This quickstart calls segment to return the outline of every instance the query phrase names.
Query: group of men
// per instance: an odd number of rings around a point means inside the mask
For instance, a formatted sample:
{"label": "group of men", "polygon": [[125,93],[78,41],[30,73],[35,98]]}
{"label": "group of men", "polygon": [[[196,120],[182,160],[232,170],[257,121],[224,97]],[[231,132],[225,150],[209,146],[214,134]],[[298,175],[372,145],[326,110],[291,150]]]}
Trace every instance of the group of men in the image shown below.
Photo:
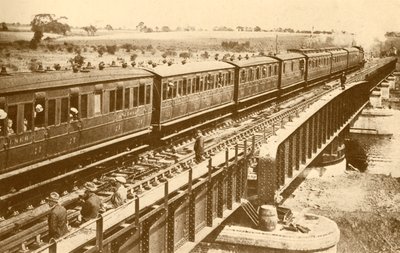
{"label": "group of men", "polygon": [[[125,188],[126,180],[124,177],[118,176],[119,177],[112,178],[113,194],[110,199],[111,205],[104,205],[99,196],[95,195],[98,189],[94,183],[90,182],[85,183],[84,187],[85,189],[83,195],[80,195],[81,209],[77,224],[79,225],[97,217],[100,212],[107,206],[108,209],[118,207],[124,204],[127,199],[127,189]],[[49,238],[57,239],[69,232],[68,226],[67,211],[59,202],[61,198],[57,192],[52,192],[47,199],[48,204],[50,207],[50,212],[48,216]]]}
{"label": "group of men", "polygon": [[[110,199],[110,204],[102,203],[100,197],[96,195],[97,189],[96,185],[92,182],[88,182],[83,185],[85,189],[84,194],[80,196],[81,206],[82,206],[78,220],[79,225],[97,217],[101,210],[105,210],[118,207],[124,204],[127,199],[127,189],[125,188],[126,180],[124,177],[119,176],[112,179],[113,189],[113,194]],[[68,226],[67,211],[59,202],[61,198],[57,192],[52,192],[47,199],[47,201],[50,207],[50,212],[48,216],[49,238],[57,239],[69,232]],[[195,156],[197,163],[203,161],[204,147],[204,137],[199,129],[196,134],[196,140],[194,146]]]}

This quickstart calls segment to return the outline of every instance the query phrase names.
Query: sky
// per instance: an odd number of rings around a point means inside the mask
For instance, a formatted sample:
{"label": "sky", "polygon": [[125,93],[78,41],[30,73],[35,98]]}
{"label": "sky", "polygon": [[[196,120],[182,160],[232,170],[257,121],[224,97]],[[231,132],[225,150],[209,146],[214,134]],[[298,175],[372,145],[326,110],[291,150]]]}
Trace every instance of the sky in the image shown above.
{"label": "sky", "polygon": [[214,26],[226,26],[234,28],[239,25],[253,27],[257,25],[264,29],[279,28],[277,27],[309,30],[313,27],[317,30],[343,30],[358,33],[383,33],[387,31],[400,31],[400,0],[265,0],[133,0],[0,0],[0,22],[13,23],[11,22],[29,23],[36,13],[47,13],[68,17],[68,24],[81,27],[91,24],[100,27],[110,24],[114,27],[135,28],[140,21],[151,27],[167,25],[172,28],[189,25],[208,29]]}

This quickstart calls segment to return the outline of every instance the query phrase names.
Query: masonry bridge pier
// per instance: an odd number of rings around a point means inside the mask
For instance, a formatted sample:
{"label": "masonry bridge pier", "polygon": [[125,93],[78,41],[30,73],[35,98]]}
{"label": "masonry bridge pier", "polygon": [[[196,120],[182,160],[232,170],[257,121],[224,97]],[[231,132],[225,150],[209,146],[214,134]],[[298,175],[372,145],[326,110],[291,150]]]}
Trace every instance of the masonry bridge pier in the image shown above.
{"label": "masonry bridge pier", "polygon": [[307,108],[299,108],[288,113],[282,113],[282,117],[272,120],[267,120],[244,133],[245,141],[238,143],[233,139],[230,145],[224,146],[220,152],[211,155],[210,159],[174,174],[170,177],[155,178],[153,187],[141,195],[110,213],[105,213],[85,226],[50,244],[40,248],[35,252],[188,252],[192,249],[241,206],[242,199],[246,198],[248,167],[256,160],[255,156],[263,156],[258,165],[257,177],[258,185],[258,197],[262,203],[275,204],[277,195],[281,194],[297,176],[325,150],[333,152],[339,147],[342,136],[348,129],[349,124],[368,102],[370,92],[380,79],[388,75],[395,68],[395,60],[388,60],[382,64],[366,70],[349,81],[345,90],[334,89]]}

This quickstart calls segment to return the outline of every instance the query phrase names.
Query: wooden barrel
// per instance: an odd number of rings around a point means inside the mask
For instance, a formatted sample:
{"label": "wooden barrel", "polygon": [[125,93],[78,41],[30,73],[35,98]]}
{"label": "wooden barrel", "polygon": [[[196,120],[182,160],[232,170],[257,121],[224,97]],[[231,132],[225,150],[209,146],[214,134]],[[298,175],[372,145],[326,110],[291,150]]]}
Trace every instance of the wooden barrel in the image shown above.
{"label": "wooden barrel", "polygon": [[261,205],[259,209],[259,228],[264,231],[271,231],[275,230],[278,220],[277,211],[275,206],[271,205]]}

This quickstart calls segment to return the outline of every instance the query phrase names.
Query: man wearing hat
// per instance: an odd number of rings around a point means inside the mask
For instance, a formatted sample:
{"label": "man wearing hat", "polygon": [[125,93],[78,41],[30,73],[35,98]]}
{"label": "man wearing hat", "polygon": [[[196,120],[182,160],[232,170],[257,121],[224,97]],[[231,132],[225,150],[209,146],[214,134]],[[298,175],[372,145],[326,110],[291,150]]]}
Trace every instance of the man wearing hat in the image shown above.
{"label": "man wearing hat", "polygon": [[123,177],[119,176],[115,178],[115,191],[112,197],[111,198],[111,202],[115,208],[116,207],[120,206],[123,204],[124,204],[127,199],[127,190],[124,185],[125,183],[126,185],[126,179]]}
{"label": "man wearing hat", "polygon": [[67,212],[65,208],[58,203],[60,198],[58,193],[54,192],[53,191],[47,199],[48,204],[51,208],[50,212],[48,216],[49,238],[53,238],[55,239],[60,237],[68,233],[67,220]]}
{"label": "man wearing hat", "polygon": [[204,138],[200,130],[197,130],[196,136],[196,140],[194,146],[195,157],[197,162],[200,163],[203,159],[202,157],[204,153]]}
{"label": "man wearing hat", "polygon": [[91,182],[86,182],[84,186],[86,190],[83,196],[80,196],[83,201],[81,212],[81,216],[82,223],[83,223],[90,220],[91,219],[96,218],[102,205],[101,200],[95,193],[97,191],[97,187]]}

